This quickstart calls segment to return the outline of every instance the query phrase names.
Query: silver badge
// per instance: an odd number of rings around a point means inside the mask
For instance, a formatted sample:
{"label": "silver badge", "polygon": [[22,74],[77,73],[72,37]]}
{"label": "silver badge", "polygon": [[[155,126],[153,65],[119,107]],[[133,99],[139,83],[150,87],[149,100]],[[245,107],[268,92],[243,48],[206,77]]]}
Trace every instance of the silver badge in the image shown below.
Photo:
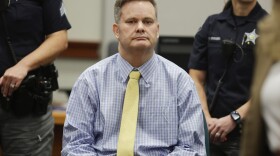
{"label": "silver badge", "polygon": [[260,35],[256,34],[256,29],[253,30],[253,31],[249,33],[245,32],[242,43],[243,46],[244,43],[249,45],[251,43],[255,44],[256,40],[259,36]]}

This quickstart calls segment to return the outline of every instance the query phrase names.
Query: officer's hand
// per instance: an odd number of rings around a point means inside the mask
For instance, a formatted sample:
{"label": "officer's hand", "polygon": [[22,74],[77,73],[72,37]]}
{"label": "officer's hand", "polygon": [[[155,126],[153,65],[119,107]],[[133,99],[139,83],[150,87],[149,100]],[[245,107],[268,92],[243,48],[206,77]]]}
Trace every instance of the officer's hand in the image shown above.
{"label": "officer's hand", "polygon": [[211,140],[214,142],[223,142],[227,140],[227,137],[226,137],[228,133],[229,133],[236,127],[236,123],[231,119],[230,115],[228,115],[224,117],[218,119],[215,124],[216,124],[215,128],[211,131],[211,135],[213,139]]}
{"label": "officer's hand", "polygon": [[216,125],[215,124],[216,122],[215,121],[219,120],[217,118],[213,118],[209,117],[211,118],[206,118],[206,120],[208,128],[209,133],[214,129]]}
{"label": "officer's hand", "polygon": [[216,118],[208,118],[205,120],[207,120],[209,135],[210,135],[210,139],[212,142],[215,138],[215,133],[212,131],[215,130],[217,125],[216,126],[218,119]]}
{"label": "officer's hand", "polygon": [[22,81],[26,76],[28,72],[27,68],[24,67],[19,65],[16,65],[6,70],[4,74],[0,79],[1,93],[2,93],[4,97],[11,96],[14,91],[19,87]]}

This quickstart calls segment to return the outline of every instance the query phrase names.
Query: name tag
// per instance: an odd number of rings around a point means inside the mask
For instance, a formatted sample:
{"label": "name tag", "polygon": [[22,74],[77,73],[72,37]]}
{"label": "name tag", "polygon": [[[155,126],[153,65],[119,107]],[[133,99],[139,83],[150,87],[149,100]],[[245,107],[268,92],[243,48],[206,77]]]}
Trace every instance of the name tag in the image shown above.
{"label": "name tag", "polygon": [[213,41],[220,41],[221,39],[221,37],[209,37],[208,40]]}

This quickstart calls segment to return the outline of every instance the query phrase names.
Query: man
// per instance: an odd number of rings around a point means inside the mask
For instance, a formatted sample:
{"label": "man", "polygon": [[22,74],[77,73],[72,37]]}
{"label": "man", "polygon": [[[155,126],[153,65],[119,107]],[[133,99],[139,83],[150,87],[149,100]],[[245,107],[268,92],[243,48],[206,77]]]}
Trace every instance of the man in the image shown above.
{"label": "man", "polygon": [[[97,63],[89,68],[79,77],[72,90],[69,100],[64,128],[62,156],[71,155],[71,156],[80,155],[117,155],[121,156],[130,155],[138,155],[142,156],[153,155],[205,155],[205,147],[202,111],[193,81],[184,70],[167,60],[154,53],[154,49],[159,35],[159,26],[157,18],[156,4],[154,0],[117,0],[115,3],[114,13],[116,22],[113,26],[113,31],[119,42],[118,53]],[[126,101],[127,97],[132,99],[137,96],[126,96],[126,87],[130,85],[130,79],[136,79],[136,84],[139,80],[139,102],[137,107],[136,124],[129,120],[129,124],[123,125],[123,121],[128,120],[124,116],[133,109],[126,109]],[[129,78],[130,73],[140,73],[140,79],[136,78]],[[123,129],[129,127],[134,124],[136,127],[132,128],[123,133]],[[134,132],[132,139],[126,139]],[[134,102],[130,102],[131,107]],[[130,115],[135,115],[135,113],[130,113]]]}
{"label": "man", "polygon": [[252,78],[254,59],[254,47],[258,36],[256,28],[257,21],[267,14],[261,7],[256,0],[230,0],[227,3],[223,12],[215,15],[209,16],[203,25],[200,31],[196,34],[195,38],[193,51],[191,55],[189,66],[190,70],[189,73],[195,82],[200,98],[203,110],[205,114],[208,126],[211,142],[210,149],[211,155],[219,156],[230,155],[238,155],[240,147],[241,124],[245,117],[250,103],[250,86]]}

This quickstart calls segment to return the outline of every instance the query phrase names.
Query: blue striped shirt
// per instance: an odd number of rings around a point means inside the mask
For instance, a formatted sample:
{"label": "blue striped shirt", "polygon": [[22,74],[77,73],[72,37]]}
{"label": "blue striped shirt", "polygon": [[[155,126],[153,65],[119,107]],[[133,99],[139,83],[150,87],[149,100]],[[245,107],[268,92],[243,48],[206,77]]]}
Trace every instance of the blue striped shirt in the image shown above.
{"label": "blue striped shirt", "polygon": [[[202,110],[197,93],[195,89],[194,83],[186,72],[173,63],[154,53],[152,58],[137,69],[141,72],[141,77],[139,81],[140,94],[139,105],[139,110],[134,150],[136,156],[175,156],[206,155],[205,147]],[[64,127],[62,156],[92,156],[96,155],[101,156],[115,156],[116,154],[124,97],[129,74],[134,68],[125,60],[118,53],[95,64],[82,73],[73,87],[66,111],[66,119]]]}

